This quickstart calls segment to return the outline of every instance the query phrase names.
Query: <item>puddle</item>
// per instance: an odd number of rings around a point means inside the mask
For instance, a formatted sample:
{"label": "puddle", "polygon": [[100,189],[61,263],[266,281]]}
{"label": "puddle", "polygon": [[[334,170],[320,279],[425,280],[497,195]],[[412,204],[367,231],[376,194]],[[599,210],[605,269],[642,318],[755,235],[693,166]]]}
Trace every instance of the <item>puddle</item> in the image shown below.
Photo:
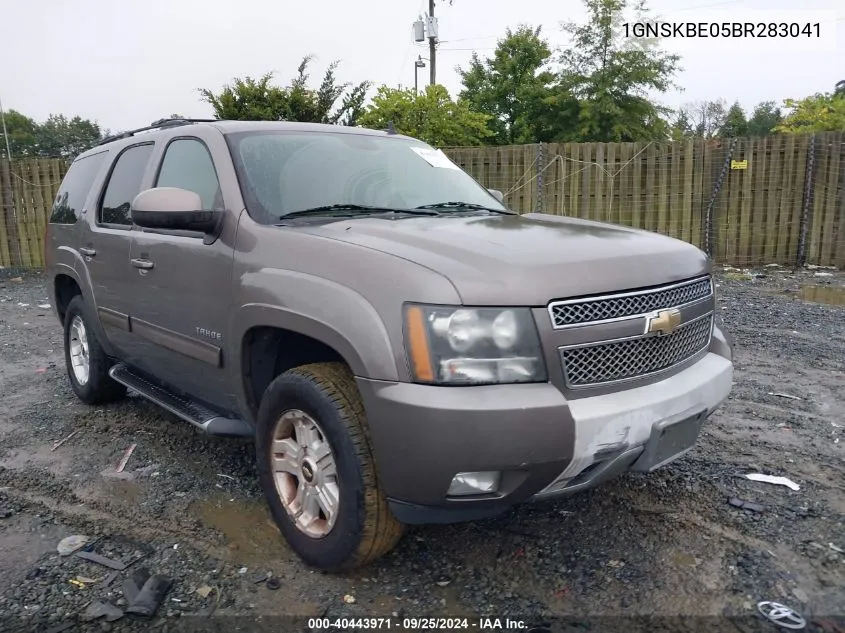
{"label": "puddle", "polygon": [[275,525],[265,504],[261,502],[228,501],[228,498],[199,502],[193,506],[193,510],[205,524],[223,533],[227,541],[227,547],[234,559],[245,564],[267,562],[275,558],[287,560],[292,555],[283,537]]}
{"label": "puddle", "polygon": [[823,286],[803,286],[799,292],[799,296],[802,300],[840,306],[845,305],[845,288],[841,287]]}

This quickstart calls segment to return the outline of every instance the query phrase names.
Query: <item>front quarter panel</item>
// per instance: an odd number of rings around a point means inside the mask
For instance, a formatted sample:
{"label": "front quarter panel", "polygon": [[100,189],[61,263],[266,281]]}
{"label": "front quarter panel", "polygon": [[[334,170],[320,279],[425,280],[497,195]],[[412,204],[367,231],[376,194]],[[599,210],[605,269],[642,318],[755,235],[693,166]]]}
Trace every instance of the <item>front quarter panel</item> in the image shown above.
{"label": "front quarter panel", "polygon": [[[407,260],[358,245],[315,235],[295,227],[276,227],[257,224],[243,211],[239,222],[232,289],[234,299],[229,334],[233,381],[242,389],[243,366],[239,347],[248,329],[261,326],[277,327],[308,336],[329,345],[345,359],[357,377],[392,382],[406,382],[410,380],[403,339],[403,305],[407,302],[459,304],[460,297],[451,282],[440,274]],[[245,394],[241,391],[238,398],[245,404]]]}
{"label": "front quarter panel", "polygon": [[356,375],[373,375],[388,380],[396,380],[397,374],[392,354],[390,339],[381,319],[371,304],[359,294],[351,289],[335,282],[302,272],[265,268],[240,275],[241,292],[247,301],[235,313],[231,329],[234,341],[241,341],[248,330],[256,326],[271,326],[291,330],[318,340],[333,348],[345,358]]}

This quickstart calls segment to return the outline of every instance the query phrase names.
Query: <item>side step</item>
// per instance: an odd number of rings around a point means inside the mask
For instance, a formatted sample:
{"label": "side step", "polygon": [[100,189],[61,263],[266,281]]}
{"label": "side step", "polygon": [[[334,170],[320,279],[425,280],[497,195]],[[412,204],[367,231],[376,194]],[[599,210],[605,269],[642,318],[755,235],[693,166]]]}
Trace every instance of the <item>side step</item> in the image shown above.
{"label": "side step", "polygon": [[138,375],[123,363],[118,363],[109,370],[109,375],[116,381],[137,392],[144,397],[200,429],[207,434],[225,436],[253,436],[254,432],[251,426],[242,419],[225,417],[219,413],[185,397],[178,395]]}

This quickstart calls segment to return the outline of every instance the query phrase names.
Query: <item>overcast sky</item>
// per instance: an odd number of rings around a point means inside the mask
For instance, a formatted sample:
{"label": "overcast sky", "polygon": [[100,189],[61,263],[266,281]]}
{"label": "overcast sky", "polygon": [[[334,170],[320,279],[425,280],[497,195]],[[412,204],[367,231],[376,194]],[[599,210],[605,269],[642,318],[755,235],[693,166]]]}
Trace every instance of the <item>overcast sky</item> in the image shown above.
{"label": "overcast sky", "polygon": [[[414,44],[411,26],[428,0],[369,0],[357,3],[346,0],[75,0],[0,0],[0,44],[3,52],[0,67],[0,98],[5,109],[16,109],[40,121],[53,112],[92,118],[111,131],[141,126],[174,112],[195,117],[211,116],[210,108],[199,100],[197,88],[219,89],[234,77],[274,71],[282,85],[292,77],[303,54],[316,54],[311,77],[316,84],[330,60],[343,60],[337,74],[344,81],[413,86],[415,57],[428,54],[426,46]],[[757,102],[832,90],[835,83],[845,78],[845,7],[842,0],[803,0],[804,10],[828,10],[823,14],[792,14],[803,21],[822,19],[823,42],[797,44],[795,40],[762,41],[740,40],[729,46],[712,40],[666,41],[665,48],[683,53],[683,70],[676,79],[685,90],[664,95],[662,101],[673,108],[692,100],[723,98],[751,109]],[[438,78],[454,95],[461,86],[454,66],[467,64],[473,48],[488,56],[505,29],[524,23],[541,26],[553,45],[567,44],[559,23],[584,18],[581,0],[455,0],[453,5],[437,0],[441,43],[438,58]],[[746,18],[749,10],[767,9],[770,17],[782,19],[775,9],[794,9],[797,0],[651,0],[649,7],[668,20],[716,20]],[[428,68],[420,71],[420,83],[428,81]]]}

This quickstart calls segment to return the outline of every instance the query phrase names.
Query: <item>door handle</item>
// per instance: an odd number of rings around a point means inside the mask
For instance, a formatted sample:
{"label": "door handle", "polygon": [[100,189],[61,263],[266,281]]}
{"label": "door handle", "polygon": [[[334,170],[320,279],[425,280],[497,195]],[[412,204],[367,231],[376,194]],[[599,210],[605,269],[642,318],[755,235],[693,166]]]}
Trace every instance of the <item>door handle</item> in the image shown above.
{"label": "door handle", "polygon": [[143,269],[151,269],[155,266],[153,262],[145,259],[136,258],[131,260],[131,264],[136,268]]}
{"label": "door handle", "polygon": [[82,246],[79,250],[81,254],[82,254],[88,257],[92,257],[96,255],[96,250],[91,248],[83,247]]}

